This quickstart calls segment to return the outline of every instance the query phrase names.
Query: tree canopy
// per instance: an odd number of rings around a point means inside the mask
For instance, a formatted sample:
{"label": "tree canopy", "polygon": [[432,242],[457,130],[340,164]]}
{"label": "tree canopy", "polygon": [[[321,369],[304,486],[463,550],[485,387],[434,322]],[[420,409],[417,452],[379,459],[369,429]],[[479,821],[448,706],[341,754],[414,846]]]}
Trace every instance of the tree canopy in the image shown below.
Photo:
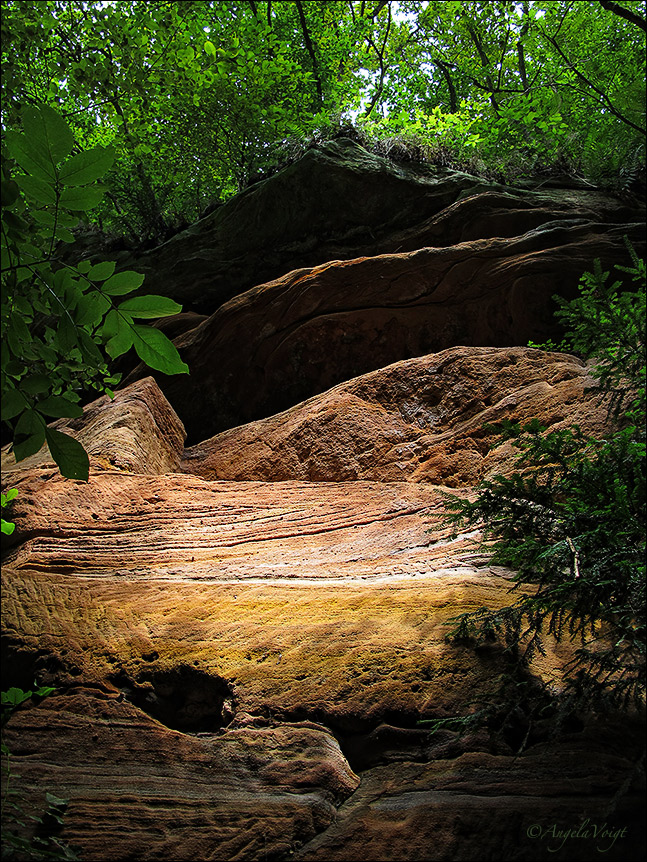
{"label": "tree canopy", "polygon": [[2,0],[2,126],[18,128],[25,107],[44,104],[58,109],[71,126],[77,150],[111,144],[116,158],[106,179],[109,191],[91,217],[107,228],[137,240],[158,241],[180,224],[196,219],[207,205],[231,195],[286,156],[291,142],[332,133],[353,122],[368,138],[391,139],[399,136],[423,145],[428,156],[509,176],[549,169],[575,170],[595,179],[633,176],[645,155],[645,24],[643,4],[563,0],[510,2],[327,0],[197,2],[98,0]]}

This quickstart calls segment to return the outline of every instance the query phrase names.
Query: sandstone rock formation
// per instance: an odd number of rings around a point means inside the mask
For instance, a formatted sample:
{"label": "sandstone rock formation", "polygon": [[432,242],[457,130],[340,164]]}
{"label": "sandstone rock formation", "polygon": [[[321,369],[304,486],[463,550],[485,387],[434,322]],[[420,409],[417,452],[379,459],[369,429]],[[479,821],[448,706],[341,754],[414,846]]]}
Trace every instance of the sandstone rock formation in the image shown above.
{"label": "sandstone rock formation", "polygon": [[189,310],[212,313],[219,305],[255,285],[274,279],[289,271],[329,262],[429,246],[446,246],[475,239],[516,236],[552,221],[622,224],[645,220],[639,202],[624,203],[589,187],[550,188],[546,181],[529,188],[511,188],[442,167],[411,163],[401,164],[371,153],[350,139],[339,139],[308,150],[300,160],[267,179],[253,185],[159,247],[122,263],[147,273],[147,288],[172,296]]}
{"label": "sandstone rock formation", "polygon": [[[61,835],[89,860],[119,859],[254,859],[463,858],[481,858],[495,860],[509,846],[523,859],[545,858],[525,832],[560,815],[603,817],[609,799],[631,776],[630,751],[608,754],[579,731],[550,747],[551,724],[511,717],[507,736],[428,729],[416,721],[465,715],[492,698],[509,670],[505,654],[445,643],[449,620],[460,612],[509,602],[510,572],[491,569],[474,533],[453,537],[443,518],[444,496],[435,485],[408,482],[224,482],[174,472],[181,425],[150,377],[110,399],[99,399],[65,429],[83,439],[93,454],[90,484],[63,480],[42,453],[8,470],[4,479],[19,490],[13,511],[17,541],[5,554],[3,570],[3,684],[29,688],[33,679],[56,686],[56,695],[18,710],[5,733],[28,805],[38,814],[45,790],[70,800]],[[568,398],[569,382],[581,388],[583,368],[569,357],[530,351],[455,351],[425,361],[457,368],[493,385],[494,371],[515,378],[512,359],[527,367],[515,379],[548,371],[549,384]],[[426,362],[411,361],[376,374],[347,385],[401,405],[391,380],[416,381]],[[559,669],[572,654],[570,645],[551,643],[532,671],[549,685],[560,686]],[[636,789],[622,795],[613,823],[630,824],[636,836]],[[638,858],[635,841],[619,843],[624,859]],[[165,452],[146,470],[145,446]],[[523,739],[531,744],[519,758],[514,753]]]}
{"label": "sandstone rock formation", "polygon": [[156,377],[184,424],[192,444],[222,430],[279,412],[342,381],[404,359],[460,345],[503,346],[539,341],[555,334],[552,295],[573,293],[580,277],[596,256],[608,265],[627,257],[621,237],[627,233],[639,244],[638,231],[624,226],[588,226],[547,226],[511,239],[480,240],[445,248],[424,248],[411,252],[332,262],[309,270],[296,270],[273,282],[255,287],[225,304],[219,311],[175,342],[192,371],[189,379]]}
{"label": "sandstone rock formation", "polygon": [[[641,248],[641,210],[588,188],[503,188],[449,170],[395,165],[343,140],[309,152],[300,162],[248,190],[143,259],[149,292],[167,293],[186,304],[184,313],[159,324],[179,345],[192,376],[155,380],[139,367],[116,396],[89,403],[81,418],[54,423],[80,440],[90,454],[90,483],[63,480],[45,449],[17,465],[6,448],[2,454],[3,486],[19,490],[11,509],[16,533],[3,539],[3,688],[53,685],[55,694],[17,708],[3,732],[27,813],[42,814],[47,791],[69,800],[60,835],[88,862],[147,860],[446,860],[643,859],[645,835],[639,770],[644,722],[639,716],[571,716],[559,723],[553,711],[531,712],[527,691],[559,690],[575,645],[549,639],[525,675],[495,643],[478,648],[446,641],[454,617],[467,611],[510,604],[514,572],[492,567],[478,531],[454,534],[446,518],[449,495],[472,495],[478,479],[514,469],[514,449],[497,441],[483,423],[537,418],[553,430],[577,423],[590,433],[603,433],[607,409],[590,391],[590,367],[575,357],[520,346],[553,333],[551,295],[570,295],[593,260],[625,264],[624,234]],[[559,830],[584,829],[587,821],[597,834],[560,839]]]}
{"label": "sandstone rock formation", "polygon": [[608,409],[594,391],[595,381],[585,363],[572,356],[527,348],[455,348],[427,356],[406,360],[346,382],[274,416],[225,431],[186,450],[180,469],[209,479],[343,481],[358,479],[385,481],[421,481],[452,487],[476,485],[481,479],[514,468],[514,449],[510,443],[502,442],[484,427],[508,420],[524,424],[535,418],[551,431],[577,424],[588,434],[603,435]]}

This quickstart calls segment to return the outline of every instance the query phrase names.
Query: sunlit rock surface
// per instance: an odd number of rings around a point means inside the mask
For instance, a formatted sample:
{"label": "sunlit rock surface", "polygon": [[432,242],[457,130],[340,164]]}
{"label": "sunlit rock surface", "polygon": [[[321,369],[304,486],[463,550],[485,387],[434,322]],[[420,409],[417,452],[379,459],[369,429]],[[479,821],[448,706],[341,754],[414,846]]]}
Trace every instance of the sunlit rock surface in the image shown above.
{"label": "sunlit rock surface", "polygon": [[452,487],[472,486],[498,472],[515,469],[514,447],[487,428],[506,420],[523,424],[534,418],[551,432],[577,424],[586,434],[603,435],[609,408],[593,390],[596,383],[587,365],[576,357],[525,348],[454,347],[437,354],[407,360],[345,382],[282,413],[226,431],[186,449],[180,469],[211,479],[342,481],[355,479],[428,482]]}
{"label": "sunlit rock surface", "polygon": [[[88,860],[121,859],[360,859],[496,859],[513,844],[520,859],[544,858],[523,831],[568,809],[570,817],[597,816],[633,769],[626,745],[615,754],[583,740],[580,731],[551,745],[551,721],[529,724],[511,717],[507,734],[493,738],[485,731],[434,730],[416,722],[465,715],[493,697],[510,668],[505,656],[495,647],[479,651],[445,642],[453,616],[486,605],[497,608],[510,600],[511,572],[490,568],[476,533],[453,536],[443,518],[446,502],[442,489],[429,483],[361,481],[220,481],[174,472],[182,429],[157,386],[149,379],[89,406],[73,430],[93,452],[90,483],[64,481],[42,452],[4,476],[19,493],[12,511],[17,528],[3,564],[3,684],[29,688],[34,680],[57,687],[55,695],[17,710],[5,734],[28,804],[38,813],[46,790],[70,800],[61,835]],[[556,688],[572,647],[552,642],[533,665],[534,676]],[[581,379],[581,367],[567,356],[555,355],[555,384]],[[635,836],[636,791],[631,781],[615,814],[631,824]],[[154,471],[135,459],[144,444],[157,453]],[[635,845],[624,841],[607,858],[630,858]],[[527,751],[514,756],[525,737]]]}

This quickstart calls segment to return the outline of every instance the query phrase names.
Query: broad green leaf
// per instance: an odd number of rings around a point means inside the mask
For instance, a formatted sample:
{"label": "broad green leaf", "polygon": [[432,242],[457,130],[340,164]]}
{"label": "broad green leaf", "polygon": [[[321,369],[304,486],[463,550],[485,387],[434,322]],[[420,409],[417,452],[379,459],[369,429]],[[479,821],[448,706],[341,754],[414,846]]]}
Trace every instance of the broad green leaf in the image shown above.
{"label": "broad green leaf", "polygon": [[[34,694],[39,697],[43,698],[49,696],[57,690],[53,687],[49,686],[39,686],[34,690]],[[35,681],[33,685],[38,685]]]}
{"label": "broad green leaf", "polygon": [[48,183],[40,179],[27,175],[19,175],[15,178],[19,186],[27,195],[40,203],[52,205],[56,203],[56,193],[53,187]]}
{"label": "broad green leaf", "polygon": [[6,389],[2,395],[2,419],[7,420],[11,419],[30,406],[29,403],[18,389]]}
{"label": "broad green leaf", "polygon": [[52,227],[56,224],[57,220],[53,212],[46,210],[31,210],[30,214],[38,223],[48,227]]}
{"label": "broad green leaf", "polygon": [[55,164],[68,156],[74,144],[73,135],[66,121],[59,112],[45,105],[41,105],[37,108],[28,108],[22,112],[23,129],[28,138],[35,143],[46,148]]}
{"label": "broad green leaf", "polygon": [[145,295],[147,296],[134,297],[124,301],[120,304],[119,310],[127,313],[134,318],[155,318],[167,316],[178,313],[182,310],[182,306],[170,298],[154,295]]}
{"label": "broad green leaf", "polygon": [[67,209],[74,211],[86,211],[91,209],[98,205],[106,190],[100,186],[90,186],[92,187],[74,188],[68,188],[63,190],[60,197],[60,204]]}
{"label": "broad green leaf", "polygon": [[110,169],[114,161],[115,153],[113,147],[95,147],[90,150],[84,151],[68,159],[60,170],[59,177],[64,186],[80,186],[98,180]]}
{"label": "broad green leaf", "polygon": [[20,385],[21,389],[32,395],[41,394],[50,390],[51,383],[50,379],[45,375],[36,373],[26,377],[20,381]]}
{"label": "broad green leaf", "polygon": [[91,267],[88,273],[88,278],[94,281],[104,281],[113,275],[115,267],[115,261],[104,261],[106,262],[101,262]]}
{"label": "broad green leaf", "polygon": [[111,303],[109,299],[103,296],[98,291],[94,291],[82,296],[77,302],[74,312],[74,317],[75,321],[78,326],[95,326],[101,321],[106,312],[110,309]]}
{"label": "broad green leaf", "polygon": [[36,409],[45,415],[57,418],[68,417],[75,418],[83,415],[83,409],[77,404],[73,403],[63,396],[51,396],[36,403]]}
{"label": "broad green leaf", "polygon": [[136,325],[132,327],[134,334],[133,344],[138,355],[149,367],[170,375],[181,373],[189,373],[188,367],[181,359],[177,350],[171,341],[159,330],[144,325]]}
{"label": "broad green leaf", "polygon": [[78,333],[81,350],[85,359],[95,367],[99,367],[106,361],[92,338],[85,330],[81,329]]}
{"label": "broad green leaf", "polygon": [[144,280],[145,275],[132,271],[126,271],[115,274],[102,285],[102,291],[110,296],[124,295],[140,287]]}
{"label": "broad green leaf", "polygon": [[114,359],[126,352],[132,347],[134,339],[134,334],[132,326],[117,314],[116,332],[108,341],[105,348],[109,356]]}
{"label": "broad green leaf", "polygon": [[65,354],[75,347],[77,343],[77,338],[75,326],[67,314],[63,314],[59,319],[59,323],[56,335],[56,343],[61,352]]}
{"label": "broad green leaf", "polygon": [[1,498],[2,506],[6,506],[10,502],[18,496],[18,490],[14,488],[4,493],[1,494]]}
{"label": "broad green leaf", "polygon": [[46,426],[43,418],[36,410],[30,409],[23,412],[17,422],[14,433],[13,450],[17,462],[39,451],[45,441],[45,430]]}
{"label": "broad green leaf", "polygon": [[30,357],[31,351],[32,338],[27,325],[23,317],[18,313],[13,313],[10,318],[8,327],[6,333],[7,340],[14,356],[19,357]]}
{"label": "broad green leaf", "polygon": [[76,238],[66,227],[58,226],[54,233],[55,237],[66,243],[70,244],[76,242]]}
{"label": "broad green leaf", "polygon": [[113,308],[107,315],[102,325],[99,330],[99,334],[105,339],[109,339],[119,331],[120,317],[117,311]]}
{"label": "broad green leaf", "polygon": [[77,271],[82,274],[87,274],[90,270],[92,266],[91,262],[89,260],[85,260],[77,264]]}
{"label": "broad green leaf", "polygon": [[15,181],[11,180],[6,181],[3,179],[0,184],[1,192],[1,197],[0,204],[3,208],[12,206],[18,198],[19,190],[17,183]]}
{"label": "broad green leaf", "polygon": [[5,521],[4,519],[0,519],[1,523],[0,527],[2,534],[10,535],[14,532],[15,528],[15,524],[11,522]]}
{"label": "broad green leaf", "polygon": [[32,141],[25,135],[12,129],[5,134],[5,141],[9,152],[23,170],[37,178],[47,182],[54,182],[56,178],[56,171],[44,148],[39,147],[36,142]]}
{"label": "broad green leaf", "polygon": [[216,56],[216,49],[214,44],[211,41],[207,40],[204,43],[204,51],[208,54],[212,56]]}
{"label": "broad green leaf", "polygon": [[15,687],[11,687],[6,691],[2,691],[1,696],[1,701],[2,705],[7,705],[14,708],[30,698],[32,694],[31,690],[26,692],[19,688]]}
{"label": "broad green leaf", "polygon": [[46,428],[45,434],[48,446],[53,459],[59,467],[61,474],[67,478],[88,481],[89,475],[89,459],[87,453],[83,447],[76,439],[53,428]]}

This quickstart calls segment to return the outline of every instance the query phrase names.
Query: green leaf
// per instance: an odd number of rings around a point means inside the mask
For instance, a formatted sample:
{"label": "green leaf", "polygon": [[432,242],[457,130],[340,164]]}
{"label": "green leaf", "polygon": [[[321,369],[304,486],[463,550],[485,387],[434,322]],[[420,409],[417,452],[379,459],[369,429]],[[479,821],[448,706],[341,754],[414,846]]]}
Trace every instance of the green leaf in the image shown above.
{"label": "green leaf", "polygon": [[59,797],[49,792],[46,792],[46,800],[50,806],[58,808],[64,808],[68,806],[69,800],[64,798]]}
{"label": "green leaf", "polygon": [[93,367],[100,367],[105,361],[97,345],[89,334],[85,330],[81,329],[78,333],[80,346],[84,357]]}
{"label": "green leaf", "polygon": [[0,205],[4,208],[12,206],[18,198],[19,190],[17,183],[11,179],[6,181],[3,179],[0,184],[1,193],[0,198]]}
{"label": "green leaf", "polygon": [[52,457],[58,466],[62,475],[67,478],[88,481],[89,475],[89,459],[86,451],[78,441],[70,436],[52,428],[46,428],[45,433],[49,449]]}
{"label": "green leaf", "polygon": [[[49,696],[57,690],[53,687],[49,686],[40,686],[34,689],[34,694],[37,696],[43,698]],[[36,685],[36,682],[33,683]]]}
{"label": "green leaf", "polygon": [[42,105],[37,108],[28,108],[23,111],[22,116],[23,129],[28,138],[46,148],[50,155],[53,163],[56,164],[69,155],[74,144],[73,135],[67,123],[60,113],[46,105]]}
{"label": "green leaf", "polygon": [[51,396],[36,403],[36,409],[45,415],[57,418],[67,417],[71,417],[75,418],[83,415],[83,409],[77,404],[71,402],[63,396]]}
{"label": "green leaf", "polygon": [[52,205],[56,203],[56,193],[53,187],[47,182],[29,175],[20,175],[15,178],[19,186],[27,195],[40,203]]}
{"label": "green leaf", "polygon": [[76,238],[66,227],[58,226],[54,234],[57,239],[69,244],[76,242]]}
{"label": "green leaf", "polygon": [[136,351],[141,360],[151,368],[170,375],[189,372],[188,366],[182,361],[177,350],[170,340],[159,330],[144,325],[136,325],[132,327],[134,334],[133,343]]}
{"label": "green leaf", "polygon": [[23,412],[17,422],[14,435],[13,450],[17,462],[39,451],[45,441],[45,430],[46,426],[43,417],[36,411],[32,409],[28,409]]}
{"label": "green leaf", "polygon": [[41,394],[50,390],[51,383],[50,379],[45,375],[36,373],[26,377],[20,381],[20,386],[22,390],[32,395]]}
{"label": "green leaf", "polygon": [[100,322],[105,314],[111,308],[111,303],[109,299],[103,296],[98,291],[94,291],[79,298],[74,313],[74,317],[75,321],[78,326],[94,326]]}
{"label": "green leaf", "polygon": [[60,170],[59,177],[64,186],[80,186],[98,180],[111,168],[115,158],[115,153],[112,147],[105,148],[98,146],[78,154],[67,160]]}
{"label": "green leaf", "polygon": [[204,51],[208,54],[212,56],[216,56],[216,49],[214,44],[211,41],[207,40],[204,43]]}
{"label": "green leaf", "polygon": [[1,696],[1,701],[2,705],[7,705],[14,708],[21,704],[32,696],[31,690],[26,692],[21,689],[16,687],[11,687],[6,691],[2,691]]}
{"label": "green leaf", "polygon": [[2,397],[2,420],[8,420],[13,418],[24,410],[29,407],[29,403],[18,389],[8,389],[3,392]]}
{"label": "green leaf", "polygon": [[124,301],[120,304],[119,310],[127,313],[134,318],[155,318],[167,316],[178,313],[182,310],[182,306],[170,298],[154,295],[145,295],[147,296],[134,297]]}
{"label": "green leaf", "polygon": [[4,519],[0,519],[1,523],[0,528],[1,528],[1,532],[7,535],[11,535],[15,529],[15,524],[11,522],[5,521]]}
{"label": "green leaf", "polygon": [[132,347],[134,339],[134,333],[131,325],[115,312],[115,318],[110,321],[111,329],[114,328],[114,334],[108,341],[105,348],[110,357],[114,359],[128,351]]}
{"label": "green leaf", "polygon": [[48,227],[52,227],[58,222],[53,212],[46,210],[31,210],[30,214],[38,223]]}
{"label": "green leaf", "polygon": [[131,271],[124,271],[112,276],[102,287],[103,292],[113,296],[126,294],[140,287],[144,280],[145,275]]}
{"label": "green leaf", "polygon": [[47,182],[54,182],[56,178],[55,168],[44,149],[39,146],[36,141],[30,141],[27,136],[15,130],[6,132],[5,141],[9,152],[23,170],[37,178]]}
{"label": "green leaf", "polygon": [[10,502],[18,496],[18,490],[14,488],[9,490],[5,493],[1,493],[0,498],[1,496],[1,503],[3,507],[7,505]]}
{"label": "green leaf", "polygon": [[93,187],[75,188],[67,188],[61,193],[60,200],[60,204],[67,209],[74,211],[86,211],[91,209],[98,205],[106,190],[101,186],[91,186]]}
{"label": "green leaf", "polygon": [[89,279],[96,281],[104,281],[113,275],[115,267],[115,261],[104,261],[92,266],[87,274]]}
{"label": "green leaf", "polygon": [[59,323],[56,336],[56,342],[58,347],[63,354],[67,353],[77,345],[77,338],[76,329],[73,323],[67,314],[63,314],[59,319]]}

